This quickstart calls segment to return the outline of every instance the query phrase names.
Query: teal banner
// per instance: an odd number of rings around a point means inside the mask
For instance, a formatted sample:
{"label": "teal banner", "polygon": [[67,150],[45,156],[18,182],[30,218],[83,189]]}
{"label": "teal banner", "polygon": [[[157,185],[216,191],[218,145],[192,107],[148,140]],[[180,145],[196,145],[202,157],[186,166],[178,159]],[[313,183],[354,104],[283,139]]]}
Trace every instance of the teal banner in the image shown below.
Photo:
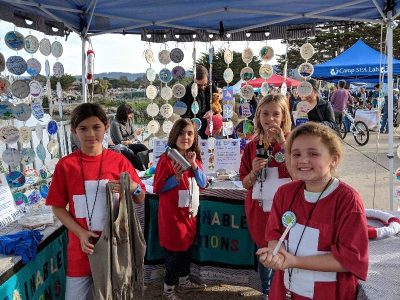
{"label": "teal banner", "polygon": [[[199,210],[197,217],[197,233],[193,248],[192,255],[193,261],[201,265],[205,265],[221,267],[248,268],[254,269],[256,266],[256,260],[255,255],[256,247],[251,238],[248,230],[243,201],[225,199],[223,198],[201,198]],[[145,234],[147,241],[146,263],[151,264],[161,263],[164,257],[163,249],[159,246],[158,229],[158,197],[153,195],[146,198]]]}
{"label": "teal banner", "polygon": [[66,259],[67,233],[65,229],[59,236],[52,241],[39,252],[35,259],[29,262],[0,286],[0,299],[36,300],[59,299],[64,300],[66,275]]}

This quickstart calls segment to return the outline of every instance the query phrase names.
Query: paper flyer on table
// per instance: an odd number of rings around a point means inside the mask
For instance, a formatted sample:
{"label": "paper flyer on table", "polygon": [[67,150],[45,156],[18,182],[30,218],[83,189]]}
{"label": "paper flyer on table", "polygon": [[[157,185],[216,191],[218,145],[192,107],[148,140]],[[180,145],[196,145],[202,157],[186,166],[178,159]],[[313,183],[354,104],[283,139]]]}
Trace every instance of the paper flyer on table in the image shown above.
{"label": "paper flyer on table", "polygon": [[15,215],[17,214],[17,210],[11,191],[6,179],[5,174],[0,174],[0,227],[2,227],[14,221],[15,219]]}
{"label": "paper flyer on table", "polygon": [[239,172],[240,162],[241,161],[240,156],[240,139],[219,140],[217,139],[215,143],[215,147],[214,151],[215,155],[215,170],[224,169],[227,171],[234,171]]}

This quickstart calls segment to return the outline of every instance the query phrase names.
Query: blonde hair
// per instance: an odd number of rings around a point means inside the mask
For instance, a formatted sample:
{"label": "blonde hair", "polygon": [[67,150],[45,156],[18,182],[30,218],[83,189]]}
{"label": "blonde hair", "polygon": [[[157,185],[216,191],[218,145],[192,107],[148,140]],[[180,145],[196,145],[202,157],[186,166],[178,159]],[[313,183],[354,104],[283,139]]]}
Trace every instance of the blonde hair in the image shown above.
{"label": "blonde hair", "polygon": [[282,112],[282,121],[280,127],[285,134],[289,133],[291,129],[291,123],[290,114],[288,106],[286,97],[281,94],[273,94],[275,95],[270,94],[262,98],[259,102],[257,106],[255,115],[254,119],[255,131],[255,138],[260,140],[260,136],[263,132],[263,128],[261,124],[260,119],[261,110],[263,106],[269,103],[276,103],[280,108]]}

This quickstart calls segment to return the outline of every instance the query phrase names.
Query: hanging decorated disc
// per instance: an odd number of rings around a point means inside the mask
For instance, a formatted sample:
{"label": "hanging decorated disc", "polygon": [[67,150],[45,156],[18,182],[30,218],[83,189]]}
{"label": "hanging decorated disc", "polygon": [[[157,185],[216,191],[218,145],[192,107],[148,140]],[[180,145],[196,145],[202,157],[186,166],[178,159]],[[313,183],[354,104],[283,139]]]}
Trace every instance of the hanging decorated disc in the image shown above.
{"label": "hanging decorated disc", "polygon": [[27,64],[25,60],[25,59],[20,56],[11,56],[7,59],[6,64],[7,68],[9,72],[15,75],[22,75],[27,69]]}
{"label": "hanging decorated disc", "polygon": [[53,135],[57,133],[58,129],[58,125],[57,125],[56,121],[52,120],[48,122],[47,127],[47,132],[51,135]]}
{"label": "hanging decorated disc", "polygon": [[17,206],[24,205],[25,203],[25,205],[29,204],[29,202],[28,198],[24,193],[18,192],[17,193],[13,193],[13,197],[14,201]]}
{"label": "hanging decorated disc", "polygon": [[155,134],[159,131],[160,127],[160,125],[158,121],[156,120],[152,120],[148,123],[147,128],[149,133],[151,134]]}
{"label": "hanging decorated disc", "polygon": [[24,48],[24,37],[20,32],[14,31],[9,31],[11,32],[7,32],[4,38],[4,40],[6,44],[10,49],[18,51]]}
{"label": "hanging decorated disc", "polygon": [[153,117],[157,116],[159,112],[159,108],[157,104],[155,103],[151,103],[147,106],[146,110],[147,114],[151,117]]}
{"label": "hanging decorated disc", "polygon": [[232,82],[233,81],[234,73],[233,75],[233,70],[231,68],[227,68],[226,70],[225,68],[223,75],[224,81],[228,84]]}
{"label": "hanging decorated disc", "polygon": [[33,149],[31,148],[24,148],[20,150],[21,158],[21,164],[26,165],[27,165],[33,162],[35,158],[35,153]]}
{"label": "hanging decorated disc", "polygon": [[223,136],[229,136],[233,134],[234,126],[232,121],[226,121],[228,122],[223,122]]}
{"label": "hanging decorated disc", "polygon": [[197,83],[194,82],[191,87],[191,93],[193,98],[196,98],[198,94],[198,87]]}
{"label": "hanging decorated disc", "polygon": [[147,85],[146,92],[146,97],[151,100],[155,99],[157,95],[157,88],[153,85],[149,85],[148,87]]}
{"label": "hanging decorated disc", "polygon": [[33,35],[29,35],[25,37],[24,45],[25,51],[29,53],[30,54],[32,54],[36,53],[39,47],[39,43],[38,39],[34,36]]}
{"label": "hanging decorated disc", "polygon": [[35,133],[39,141],[42,141],[43,139],[43,126],[39,123],[37,123],[35,127]]}
{"label": "hanging decorated disc", "polygon": [[146,77],[148,81],[153,82],[156,78],[156,73],[154,69],[152,68],[148,68],[146,71]]}
{"label": "hanging decorated disc", "polygon": [[242,53],[242,61],[247,64],[251,63],[252,60],[254,55],[253,56],[253,52],[251,48],[245,48]]}
{"label": "hanging decorated disc", "polygon": [[46,59],[45,64],[45,73],[46,77],[49,77],[50,75],[50,64],[48,59]]}
{"label": "hanging decorated disc", "polygon": [[49,171],[46,165],[42,165],[42,166],[39,170],[39,172],[40,178],[45,179],[47,179],[49,175]]}
{"label": "hanging decorated disc", "polygon": [[26,121],[30,118],[32,113],[30,105],[29,105],[25,103],[20,103],[16,105],[13,112],[16,119],[20,121]]}
{"label": "hanging decorated disc", "polygon": [[17,142],[19,138],[19,130],[15,126],[9,125],[0,128],[0,141],[5,142],[3,143],[11,144]]}
{"label": "hanging decorated disc", "polygon": [[161,98],[167,101],[172,98],[173,92],[172,94],[172,90],[169,86],[165,86],[161,88],[160,94]]}
{"label": "hanging decorated disc", "polygon": [[240,76],[242,80],[247,81],[252,80],[254,76],[254,72],[252,68],[250,67],[244,67],[240,72]]}
{"label": "hanging decorated disc", "polygon": [[249,102],[245,102],[239,105],[239,115],[242,117],[247,118],[251,116],[253,112],[252,107]]}
{"label": "hanging decorated disc", "polygon": [[312,108],[310,104],[308,103],[310,102],[305,101],[301,101],[297,104],[296,109],[296,111],[301,114],[308,114],[308,113]]}
{"label": "hanging decorated disc", "polygon": [[202,125],[202,123],[200,119],[198,118],[192,118],[191,121],[192,121],[194,126],[197,131],[199,131],[201,129]]}
{"label": "hanging decorated disc", "polygon": [[39,188],[39,192],[40,194],[44,199],[47,198],[48,193],[49,191],[49,187],[45,184],[41,185]]}
{"label": "hanging decorated disc", "polygon": [[56,85],[56,93],[59,100],[62,100],[63,99],[63,95],[62,86],[60,82],[58,81]]}
{"label": "hanging decorated disc", "polygon": [[17,167],[21,162],[21,158],[20,151],[14,148],[7,148],[9,149],[5,149],[2,154],[2,160],[8,165],[12,167]]}
{"label": "hanging decorated disc", "polygon": [[300,54],[303,59],[307,60],[311,58],[314,55],[315,51],[315,50],[312,44],[308,43],[304,43],[300,48]]}
{"label": "hanging decorated disc", "polygon": [[173,122],[169,120],[165,120],[163,123],[162,128],[163,132],[167,134],[169,134],[170,130],[171,131],[173,124]]}
{"label": "hanging decorated disc", "polygon": [[185,114],[187,110],[187,106],[185,102],[181,101],[177,100],[179,101],[176,101],[173,107],[173,112],[178,115],[181,116]]}
{"label": "hanging decorated disc", "polygon": [[30,91],[30,95],[34,98],[39,98],[42,94],[43,89],[41,83],[35,80],[34,80],[29,83]]}
{"label": "hanging decorated disc", "polygon": [[283,82],[280,88],[280,92],[282,95],[286,95],[287,91],[287,84],[284,82]]}
{"label": "hanging decorated disc", "polygon": [[172,92],[174,97],[178,99],[182,98],[185,94],[186,93],[186,89],[185,86],[179,83],[176,83],[172,88]]}
{"label": "hanging decorated disc", "polygon": [[13,116],[13,111],[14,107],[12,103],[8,101],[1,101],[0,104],[0,119],[4,120],[11,119]]}
{"label": "hanging decorated disc", "polygon": [[56,62],[53,66],[53,75],[57,78],[61,78],[64,74],[64,67],[62,63],[58,62]]}
{"label": "hanging decorated disc", "polygon": [[39,159],[43,161],[45,161],[46,157],[46,151],[42,143],[39,143],[36,148],[36,154]]}
{"label": "hanging decorated disc", "polygon": [[6,179],[8,184],[10,187],[11,188],[15,188],[22,187],[25,183],[25,177],[21,172],[17,171],[13,171],[6,175]]}
{"label": "hanging decorated disc", "polygon": [[27,73],[33,77],[38,76],[36,75],[40,74],[41,68],[41,64],[38,60],[34,58],[29,58],[27,62]]}
{"label": "hanging decorated disc", "polygon": [[145,58],[148,64],[149,62],[150,66],[154,61],[154,58],[153,51],[149,48],[145,50]]}
{"label": "hanging decorated disc", "polygon": [[195,102],[194,100],[191,106],[191,110],[195,116],[199,111],[199,105],[198,101],[195,100]]}
{"label": "hanging decorated disc", "polygon": [[26,181],[25,183],[28,184],[33,184],[37,182],[39,178],[39,174],[38,173],[35,169],[31,168],[27,168],[22,172],[25,177]]}
{"label": "hanging decorated disc", "polygon": [[183,60],[184,56],[184,54],[182,50],[178,48],[175,48],[171,50],[170,56],[171,60],[175,63],[179,63]]}
{"label": "hanging decorated disc", "polygon": [[172,74],[170,70],[166,68],[162,69],[159,73],[159,77],[161,82],[167,83],[171,81],[172,79]]}
{"label": "hanging decorated disc", "polygon": [[228,119],[229,119],[233,117],[233,105],[228,104],[224,104],[226,105],[223,105],[223,118]]}
{"label": "hanging decorated disc", "polygon": [[260,91],[262,95],[262,96],[266,96],[268,95],[269,87],[269,86],[267,82],[264,82],[261,84]]}
{"label": "hanging decorated disc", "polygon": [[14,96],[21,99],[25,98],[29,95],[30,91],[30,88],[27,82],[22,80],[17,80],[13,82],[11,86],[11,91]]}
{"label": "hanging decorated disc", "polygon": [[59,144],[57,140],[56,139],[51,139],[48,143],[47,145],[47,149],[50,154],[54,156],[58,154],[59,152]]}
{"label": "hanging decorated disc", "polygon": [[1,78],[0,76],[0,95],[7,92],[9,89],[9,85],[10,87],[9,81],[5,78]]}
{"label": "hanging decorated disc", "polygon": [[39,191],[35,190],[32,190],[32,191],[28,196],[29,205],[35,205],[39,203],[41,199],[41,195],[40,195]]}
{"label": "hanging decorated disc", "polygon": [[61,57],[63,52],[63,48],[62,44],[58,41],[54,41],[51,46],[51,52],[53,56],[57,58]]}
{"label": "hanging decorated disc", "polygon": [[160,114],[163,118],[167,119],[171,117],[173,113],[173,108],[170,104],[166,103],[164,104],[160,107]]}
{"label": "hanging decorated disc", "polygon": [[306,97],[312,94],[313,89],[312,85],[308,82],[306,81],[302,81],[297,88],[298,95],[301,97]]}
{"label": "hanging decorated disc", "polygon": [[313,65],[307,62],[305,62],[300,65],[298,69],[298,73],[304,78],[311,77],[314,72],[314,68]]}
{"label": "hanging decorated disc", "polygon": [[225,63],[229,65],[230,64],[232,63],[233,59],[233,53],[230,49],[226,49],[224,52],[224,59]]}
{"label": "hanging decorated disc", "polygon": [[271,65],[267,64],[266,65],[262,65],[259,70],[259,74],[261,78],[265,79],[269,79],[273,74],[273,67]]}
{"label": "hanging decorated disc", "polygon": [[22,144],[26,144],[31,142],[32,136],[32,130],[27,126],[23,126],[19,128],[19,140]]}
{"label": "hanging decorated disc", "polygon": [[260,52],[260,56],[261,60],[267,62],[271,60],[274,56],[274,49],[272,47],[268,46],[265,46],[261,48]]}
{"label": "hanging decorated disc", "polygon": [[175,66],[172,70],[172,75],[174,79],[178,81],[183,79],[185,77],[185,73],[186,73],[184,68],[181,66]]}
{"label": "hanging decorated disc", "polygon": [[250,85],[246,85],[242,87],[241,86],[240,92],[243,98],[247,100],[250,100],[254,95],[254,91],[252,86]]}
{"label": "hanging decorated disc", "polygon": [[49,56],[51,53],[51,44],[49,40],[50,39],[44,38],[40,41],[39,46],[39,51],[45,56]]}
{"label": "hanging decorated disc", "polygon": [[5,59],[4,55],[0,52],[0,72],[3,72],[5,69]]}
{"label": "hanging decorated disc", "polygon": [[170,63],[171,62],[170,53],[168,50],[163,50],[159,52],[158,57],[160,63],[164,65],[166,65]]}

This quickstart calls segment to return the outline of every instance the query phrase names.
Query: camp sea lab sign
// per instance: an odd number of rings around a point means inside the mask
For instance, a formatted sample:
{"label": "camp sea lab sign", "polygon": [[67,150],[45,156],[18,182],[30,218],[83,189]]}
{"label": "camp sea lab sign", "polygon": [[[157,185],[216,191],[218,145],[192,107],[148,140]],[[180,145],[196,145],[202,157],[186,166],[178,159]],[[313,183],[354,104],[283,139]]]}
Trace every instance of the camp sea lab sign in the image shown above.
{"label": "camp sea lab sign", "polygon": [[65,293],[66,263],[66,255],[67,235],[65,231],[39,252],[35,259],[29,262],[13,275],[6,281],[0,285],[0,300],[45,300],[64,299]]}
{"label": "camp sea lab sign", "polygon": [[383,67],[375,66],[376,67],[370,66],[359,66],[361,67],[347,68],[331,68],[330,73],[330,75],[334,76],[353,75],[363,75],[383,73],[386,74],[387,72],[387,66],[381,66]]}

